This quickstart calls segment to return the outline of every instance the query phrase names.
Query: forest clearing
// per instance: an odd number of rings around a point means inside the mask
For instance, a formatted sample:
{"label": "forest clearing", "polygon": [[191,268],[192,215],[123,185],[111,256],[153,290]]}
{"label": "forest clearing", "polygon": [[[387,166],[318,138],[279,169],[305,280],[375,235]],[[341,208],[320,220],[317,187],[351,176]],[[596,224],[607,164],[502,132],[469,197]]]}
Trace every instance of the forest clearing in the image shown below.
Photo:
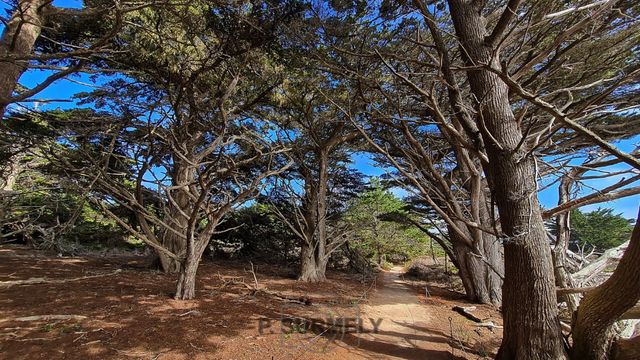
{"label": "forest clearing", "polygon": [[613,360],[640,359],[640,25],[639,0],[266,0],[2,0],[0,8],[0,359],[414,359]]}
{"label": "forest clearing", "polygon": [[[328,282],[321,284],[301,284],[287,271],[266,265],[264,272],[256,271],[261,286],[293,299],[308,299],[311,303],[288,302],[268,295],[252,294],[243,286],[224,285],[225,280],[241,279],[250,285],[253,280],[248,267],[238,262],[205,263],[200,270],[198,300],[184,302],[167,299],[173,290],[170,276],[149,269],[145,256],[60,258],[22,249],[2,249],[0,253],[2,277],[0,281],[1,306],[0,319],[1,352],[11,359],[36,359],[45,358],[84,359],[91,358],[114,359],[340,359],[400,358],[405,359],[446,359],[473,359],[490,355],[499,346],[500,332],[484,330],[450,309],[453,305],[467,304],[463,294],[447,289],[446,284],[432,282],[430,297],[425,297],[422,283],[410,282],[397,288],[398,273],[390,273],[392,278],[373,283],[362,283],[357,277],[330,273]],[[76,279],[65,283],[6,286],[7,280],[44,277],[48,281]],[[303,329],[304,323],[314,319],[324,322],[333,320],[334,329],[327,332],[327,326]],[[487,306],[476,313],[499,321],[501,316],[492,308]],[[363,328],[345,327],[341,318],[362,319]],[[46,318],[47,315],[66,315],[67,319]],[[297,329],[288,319],[297,321],[301,328]],[[42,317],[25,321],[24,317]],[[104,277],[78,279],[97,275]],[[452,328],[447,320],[452,317]]]}

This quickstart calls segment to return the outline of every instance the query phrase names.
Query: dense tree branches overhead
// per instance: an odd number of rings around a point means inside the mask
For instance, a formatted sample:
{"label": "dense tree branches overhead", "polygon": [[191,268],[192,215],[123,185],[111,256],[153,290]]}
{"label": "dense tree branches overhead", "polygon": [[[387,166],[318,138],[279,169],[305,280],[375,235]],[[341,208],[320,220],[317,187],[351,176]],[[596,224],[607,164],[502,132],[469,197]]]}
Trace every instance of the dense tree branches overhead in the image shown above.
{"label": "dense tree branches overhead", "polygon": [[[103,66],[110,56],[118,53],[113,47],[115,38],[125,25],[124,15],[152,6],[159,7],[170,3],[159,1],[137,2],[87,1],[81,9],[55,7],[50,0],[20,0],[15,2],[9,19],[6,23],[0,41],[0,62],[5,70],[0,77],[0,111],[3,116],[7,105],[38,101],[44,102],[53,101],[63,101],[67,99],[39,99],[34,97],[55,82],[80,72],[94,73],[98,70],[111,71]],[[18,80],[28,70],[35,71],[40,70],[45,71],[46,77],[31,88],[19,87]]]}
{"label": "dense tree branches overhead", "polygon": [[[449,234],[464,234],[463,227],[469,227],[471,234],[493,234],[502,240],[505,250],[505,285],[503,289],[506,331],[500,358],[565,357],[557,327],[553,323],[556,317],[551,258],[537,198],[538,177],[565,172],[560,167],[586,166],[587,171],[602,171],[602,176],[628,175],[617,185],[599,189],[579,200],[568,198],[551,213],[565,212],[576,206],[605,199],[599,192],[627,197],[637,191],[625,188],[637,180],[638,161],[634,155],[623,152],[610,142],[637,135],[638,116],[633,98],[637,96],[637,3],[605,1],[593,4],[541,1],[522,3],[518,1],[500,2],[466,1],[432,2],[414,1],[405,3],[386,3],[382,10],[371,6],[353,31],[354,39],[331,46],[331,50],[341,54],[342,61],[327,62],[327,67],[350,79],[368,107],[364,113],[350,115],[374,149],[385,157],[450,227]],[[541,321],[523,328],[524,318],[531,319],[521,307],[542,309],[533,316]],[[596,166],[609,161],[627,166],[612,170]]]}
{"label": "dense tree branches overhead", "polygon": [[315,63],[310,59],[300,58],[289,72],[289,75],[274,97],[277,104],[274,116],[285,130],[284,136],[291,148],[290,155],[295,163],[287,177],[283,177],[277,186],[284,191],[293,210],[286,215],[274,207],[280,217],[298,237],[301,243],[301,265],[299,280],[316,282],[325,280],[325,270],[330,257],[347,239],[345,225],[341,218],[346,206],[347,201],[361,185],[362,174],[349,168],[350,155],[356,147],[358,133],[351,125],[347,117],[340,111],[340,107],[327,102],[326,96],[330,96],[346,106],[352,108],[357,106],[347,86],[338,79],[331,78],[331,74],[314,69]]}
{"label": "dense tree branches overhead", "polygon": [[[224,215],[239,205],[258,194],[266,184],[264,179],[289,167],[288,161],[282,154],[287,151],[271,134],[279,130],[253,110],[265,105],[271,91],[281,80],[275,39],[283,22],[295,14],[296,8],[287,3],[249,7],[202,2],[168,8],[148,8],[128,15],[126,23],[131,25],[119,35],[118,42],[129,51],[127,56],[116,59],[118,66],[128,71],[129,76],[117,78],[104,87],[86,96],[85,101],[114,114],[112,121],[104,122],[104,136],[110,140],[98,149],[104,156],[94,156],[90,169],[78,168],[72,170],[91,178],[95,176],[97,188],[107,196],[106,200],[118,202],[135,213],[139,229],[123,221],[119,223],[158,251],[163,268],[168,271],[181,273],[176,298],[190,298],[194,296],[195,274],[201,255]],[[115,144],[131,168],[122,181],[118,181],[118,174],[105,169],[103,159],[113,156]],[[149,190],[157,192],[160,199],[155,203],[148,203],[144,194]],[[101,205],[103,199],[95,199]]]}
{"label": "dense tree branches overhead", "polygon": [[[279,195],[275,212],[301,243],[301,280],[322,281],[329,257],[348,237],[349,226],[342,217],[349,184],[358,182],[348,165],[353,151],[372,151],[381,166],[391,171],[395,182],[418,196],[420,205],[435,215],[439,239],[456,264],[470,300],[502,306],[506,329],[499,359],[605,358],[616,343],[610,326],[635,300],[633,261],[626,260],[611,281],[586,296],[584,307],[572,296],[564,299],[578,314],[571,351],[560,330],[556,287],[572,287],[564,262],[569,239],[571,209],[639,193],[640,160],[632,142],[640,129],[637,100],[639,93],[638,23],[640,8],[636,1],[418,1],[402,2],[248,2],[205,1],[135,5],[95,4],[109,21],[80,33],[73,32],[89,19],[79,15],[56,23],[61,32],[55,41],[48,41],[54,34],[35,25],[22,49],[3,47],[13,73],[4,82],[3,104],[22,100],[12,87],[27,66],[57,66],[56,71],[102,71],[113,75],[97,90],[80,96],[82,103],[95,109],[43,114],[56,134],[41,137],[47,141],[6,146],[11,157],[25,148],[48,157],[67,173],[76,175],[92,200],[122,226],[157,250],[164,270],[180,273],[176,298],[194,297],[194,277],[203,250],[227,214],[248,200],[266,192]],[[537,196],[546,187],[558,187],[558,205],[544,210]],[[629,291],[634,298],[623,302],[610,299],[611,288]],[[116,203],[136,215],[128,220],[111,211]],[[556,218],[556,238],[550,238],[544,220]],[[610,183],[584,191],[591,181],[604,179]],[[14,37],[16,26],[8,26],[5,38]],[[18,11],[13,23],[23,22],[24,12]],[[42,3],[31,16],[41,18]],[[610,305],[615,311],[600,311]]]}

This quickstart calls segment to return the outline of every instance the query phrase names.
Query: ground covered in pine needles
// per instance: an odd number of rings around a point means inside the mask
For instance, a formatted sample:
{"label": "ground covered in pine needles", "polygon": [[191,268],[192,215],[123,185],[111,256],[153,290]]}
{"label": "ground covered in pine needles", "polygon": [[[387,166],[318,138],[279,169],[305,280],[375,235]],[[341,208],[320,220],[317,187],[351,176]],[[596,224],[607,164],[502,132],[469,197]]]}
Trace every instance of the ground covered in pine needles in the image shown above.
{"label": "ground covered in pine needles", "polygon": [[[296,281],[292,269],[276,266],[254,263],[255,279],[248,262],[232,261],[204,262],[199,269],[197,300],[177,301],[172,299],[176,277],[152,270],[148,256],[99,256],[63,257],[17,247],[2,247],[0,251],[0,359],[342,359],[384,358],[475,359],[493,355],[500,340],[500,330],[480,329],[450,309],[453,305],[466,303],[457,293],[440,284],[429,284],[429,298],[424,293],[424,283],[407,281],[394,275],[382,276],[372,282],[363,281],[360,275],[329,272],[329,281],[321,284],[307,284]],[[478,307],[479,314],[500,324],[499,314],[489,307]],[[399,312],[408,306],[417,306],[419,315],[414,309],[409,326]],[[399,292],[388,287],[401,286]],[[396,328],[384,328],[391,323]],[[378,328],[372,325],[381,320]],[[370,318],[375,313],[381,318]]]}

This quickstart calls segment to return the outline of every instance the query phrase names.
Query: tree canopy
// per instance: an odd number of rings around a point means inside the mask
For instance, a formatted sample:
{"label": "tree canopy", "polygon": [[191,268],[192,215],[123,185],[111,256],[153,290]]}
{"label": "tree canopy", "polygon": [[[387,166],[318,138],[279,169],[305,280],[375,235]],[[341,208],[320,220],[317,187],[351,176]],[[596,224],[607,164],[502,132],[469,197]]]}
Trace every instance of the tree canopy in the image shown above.
{"label": "tree canopy", "polygon": [[[154,252],[163,271],[177,275],[176,300],[195,298],[197,271],[205,252],[267,257],[295,265],[299,281],[326,282],[326,268],[363,261],[380,265],[425,255],[434,240],[456,267],[468,300],[502,308],[504,335],[497,359],[606,359],[627,345],[615,333],[613,325],[640,301],[640,230],[610,208],[584,213],[579,208],[640,194],[639,117],[637,100],[640,94],[640,4],[636,1],[486,1],[482,0],[412,1],[190,1],[87,1],[78,9],[66,9],[44,0],[13,0],[0,40],[0,166],[2,239],[52,245],[91,233],[110,234]],[[631,239],[612,277],[590,290],[573,290],[571,243],[590,244],[603,251]],[[405,200],[395,196],[376,179],[369,179],[353,162],[364,153],[384,172],[385,183],[410,194]],[[69,99],[36,98],[62,81],[73,82],[79,90]],[[570,337],[562,332],[560,301],[572,312]],[[557,192],[557,205],[543,202],[547,190]],[[45,76],[27,86],[27,79],[40,70]]]}
{"label": "tree canopy", "polygon": [[600,208],[590,212],[584,212],[578,209],[572,211],[571,215],[572,221],[571,240],[581,245],[587,244],[596,247],[601,251],[615,247],[620,245],[629,239],[633,228],[634,221],[625,218],[620,214],[615,214],[611,208]]}

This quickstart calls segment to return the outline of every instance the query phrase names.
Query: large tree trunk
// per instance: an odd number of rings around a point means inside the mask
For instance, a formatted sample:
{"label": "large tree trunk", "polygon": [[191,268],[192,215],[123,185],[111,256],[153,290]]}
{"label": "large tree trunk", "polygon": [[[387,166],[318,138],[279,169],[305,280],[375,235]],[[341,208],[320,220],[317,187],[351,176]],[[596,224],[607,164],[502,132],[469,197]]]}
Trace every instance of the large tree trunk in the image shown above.
{"label": "large tree trunk", "polygon": [[327,150],[321,150],[317,152],[318,162],[318,179],[315,181],[311,179],[306,179],[306,185],[307,205],[306,203],[307,240],[303,241],[301,253],[301,267],[299,277],[299,281],[316,282],[325,281],[326,277],[325,273],[328,260],[328,254],[326,254],[327,240],[327,225],[326,221],[327,213],[328,171],[328,154]]}
{"label": "large tree trunk", "polygon": [[454,252],[456,256],[456,265],[468,299],[473,302],[500,306],[502,299],[502,282],[499,275],[495,273],[504,267],[501,253],[499,249],[495,249],[495,238],[493,241],[481,240],[483,243],[475,249],[471,248],[462,241],[457,239],[458,237],[454,232],[450,231]]}
{"label": "large tree trunk", "polygon": [[[471,249],[467,246],[458,242],[453,242],[453,251],[455,255],[456,266],[458,269],[458,274],[462,282],[468,301],[483,303],[478,297],[478,292],[482,293],[483,284],[478,284],[474,283],[474,278],[472,275],[472,271],[477,271],[480,269],[474,269],[470,268],[466,260]],[[452,233],[451,238],[455,237]]]}
{"label": "large tree trunk", "polygon": [[200,257],[196,258],[196,254],[191,254],[187,256],[185,262],[185,266],[181,269],[177,284],[175,299],[183,300],[187,300],[195,298],[195,290],[197,269],[200,261]]}
{"label": "large tree trunk", "polygon": [[216,227],[214,226],[200,234],[197,238],[190,242],[187,242],[186,255],[183,266],[180,269],[180,273],[177,284],[175,299],[182,300],[187,300],[195,298],[196,278],[197,270],[203,254]]}
{"label": "large tree trunk", "polygon": [[326,272],[327,260],[320,256],[318,249],[310,246],[306,243],[302,245],[301,258],[301,264],[300,273],[298,278],[300,281],[311,282],[321,282],[326,280]]}
{"label": "large tree trunk", "polygon": [[[498,306],[502,306],[502,290],[504,274],[504,252],[501,244],[494,235],[474,229],[474,251],[471,255],[476,259],[472,260],[482,269],[480,280],[484,282],[487,295],[488,303]],[[493,225],[493,220],[489,213],[488,203],[484,196],[477,198],[480,202],[479,218],[482,224],[491,228],[499,228]]]}
{"label": "large tree trunk", "polygon": [[[504,242],[505,262],[505,277],[503,291],[504,338],[497,358],[525,360],[530,359],[565,359],[563,343],[559,323],[555,285],[551,254],[537,197],[536,177],[534,159],[530,158],[522,159],[523,152],[511,152],[520,141],[520,132],[513,118],[509,119],[507,114],[490,114],[494,111],[483,111],[489,129],[506,151],[494,149],[490,144],[488,153],[491,163],[489,167],[503,231],[506,237]],[[503,88],[502,99],[507,100],[507,90]],[[493,88],[500,86],[496,77]],[[488,120],[495,115],[493,124]],[[503,108],[510,114],[510,108]]]}
{"label": "large tree trunk", "polygon": [[[610,358],[615,340],[613,325],[622,315],[637,304],[640,299],[640,214],[626,251],[613,274],[602,284],[585,294],[577,311],[572,333],[573,343],[571,354],[572,359],[579,360],[602,360]],[[621,353],[627,354],[640,353],[640,343],[637,339],[633,341],[622,341],[617,350],[619,357]]]}
{"label": "large tree trunk", "polygon": [[[195,174],[195,169],[191,166],[182,163],[179,161],[175,163],[173,178],[173,185],[176,189],[170,192],[173,200],[168,203],[168,212],[164,219],[165,223],[172,226],[172,230],[164,229],[161,237],[162,245],[168,250],[180,258],[186,258],[187,243],[186,238],[187,228],[189,220],[186,215],[190,214],[192,210],[191,200],[188,194],[188,187],[193,181]],[[164,272],[171,273],[177,273],[181,271],[182,265],[179,261],[162,253],[158,253],[161,266]]]}
{"label": "large tree trunk", "polygon": [[[519,146],[522,134],[510,106],[507,85],[495,74],[487,70],[473,69],[467,71],[472,93],[479,102],[478,119],[489,159],[487,171],[499,211],[502,230],[504,234],[505,274],[503,293],[504,336],[497,358],[525,360],[544,359],[566,359],[559,322],[551,253],[547,238],[537,194],[535,159],[526,155],[526,149]],[[456,32],[460,39],[466,64],[471,67],[485,64],[500,70],[500,65],[497,53],[484,39],[487,34],[486,21],[482,16],[477,4],[461,0],[450,0],[449,5]]]}
{"label": "large tree trunk", "polygon": [[175,299],[182,300],[194,299],[195,295],[197,270],[203,254],[219,223],[219,217],[209,217],[206,227],[196,236],[196,230],[199,226],[193,217],[188,225],[187,235],[188,239],[186,242],[185,256],[181,266],[175,295]]}
{"label": "large tree trunk", "polygon": [[[185,239],[169,230],[164,230],[161,238],[162,240],[162,246],[172,253],[180,257],[185,256],[186,244]],[[179,261],[161,252],[157,252],[160,263],[163,272],[168,273],[179,273],[183,265]],[[176,224],[175,230],[181,231],[186,225],[186,221],[182,221],[182,215],[176,212],[171,211],[165,220],[174,219],[174,221],[168,222]]]}
{"label": "large tree trunk", "polygon": [[[498,306],[502,305],[502,279],[504,275],[504,263],[502,246],[493,235],[468,226],[463,221],[457,221],[457,227],[466,232],[464,238],[449,228],[450,238],[454,245],[459,273],[465,287],[467,296],[470,301]],[[489,215],[488,202],[480,189],[469,187],[468,189],[476,210],[474,219],[487,228],[494,228],[491,216]]]}
{"label": "large tree trunk", "polygon": [[44,22],[44,16],[46,8],[51,2],[51,0],[20,0],[16,10],[7,24],[0,39],[0,78],[0,118],[3,117],[7,106],[20,77],[27,68],[27,61],[21,60],[8,60],[7,58],[11,56],[27,56],[31,55],[36,39],[40,36],[42,26]]}
{"label": "large tree trunk", "polygon": [[[473,243],[472,245],[449,227],[449,233],[456,249],[457,266],[469,299],[474,302],[489,303],[500,307],[502,300],[502,279],[504,271],[504,264],[502,248],[497,242],[494,236],[483,232],[479,229],[469,228],[462,221],[457,224],[458,229],[466,229],[466,237]],[[490,209],[485,190],[486,182],[483,178],[480,159],[452,137],[446,127],[441,124],[440,129],[444,137],[452,143],[456,160],[457,167],[455,172],[461,181],[461,185],[468,191],[470,210],[472,221],[476,221],[488,228],[495,228],[494,220],[490,215]],[[414,1],[414,4],[422,14],[432,36],[434,44],[441,62],[440,70],[447,85],[447,91],[449,103],[454,112],[452,119],[453,126],[462,132],[466,132],[469,142],[475,142],[480,139],[478,126],[474,124],[467,114],[458,84],[457,76],[450,69],[451,62],[444,39],[434,17],[430,12],[424,1]],[[454,212],[449,216],[454,219],[460,216]],[[449,190],[448,186],[440,190],[445,193]]]}

